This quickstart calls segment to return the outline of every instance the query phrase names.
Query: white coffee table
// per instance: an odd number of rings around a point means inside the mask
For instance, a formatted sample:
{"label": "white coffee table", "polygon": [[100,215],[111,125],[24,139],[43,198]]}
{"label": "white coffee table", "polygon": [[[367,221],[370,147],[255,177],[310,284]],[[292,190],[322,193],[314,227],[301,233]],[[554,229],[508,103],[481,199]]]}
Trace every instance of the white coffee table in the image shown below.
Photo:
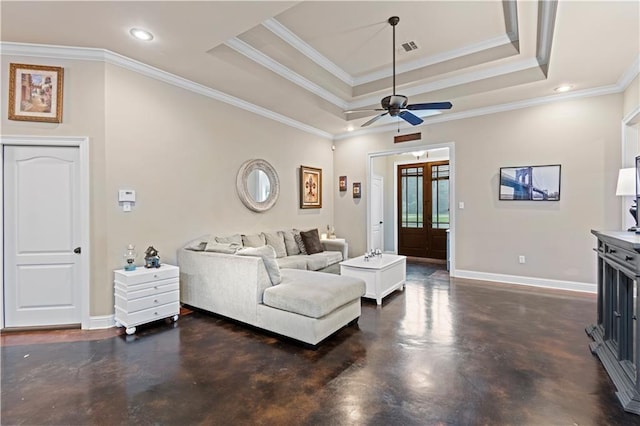
{"label": "white coffee table", "polygon": [[382,299],[389,294],[396,290],[404,287],[406,279],[406,256],[390,254],[384,254],[370,258],[367,262],[362,256],[347,260],[340,263],[340,271],[341,275],[355,277],[363,279],[366,283],[366,293],[364,297],[375,299],[378,305],[382,305]]}

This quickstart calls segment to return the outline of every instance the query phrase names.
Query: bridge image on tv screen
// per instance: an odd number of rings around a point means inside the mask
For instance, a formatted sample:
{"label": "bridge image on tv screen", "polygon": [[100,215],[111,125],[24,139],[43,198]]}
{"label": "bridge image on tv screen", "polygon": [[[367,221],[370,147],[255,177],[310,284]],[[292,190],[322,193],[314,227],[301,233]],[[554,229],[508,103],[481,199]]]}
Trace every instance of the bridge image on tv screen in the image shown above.
{"label": "bridge image on tv screen", "polygon": [[547,166],[538,166],[508,167],[500,168],[500,177],[499,200],[557,201],[560,199],[560,165],[551,165]]}

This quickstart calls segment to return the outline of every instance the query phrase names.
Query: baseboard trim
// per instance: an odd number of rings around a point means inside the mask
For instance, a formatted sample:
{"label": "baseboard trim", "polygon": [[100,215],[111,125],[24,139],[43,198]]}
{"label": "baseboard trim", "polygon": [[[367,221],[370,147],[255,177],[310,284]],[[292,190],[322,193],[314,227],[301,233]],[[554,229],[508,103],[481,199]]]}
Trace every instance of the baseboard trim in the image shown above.
{"label": "baseboard trim", "polygon": [[597,293],[597,287],[595,283],[586,283],[569,281],[555,280],[541,278],[490,273],[456,269],[449,274],[453,277],[496,282],[545,288],[590,293]]}
{"label": "baseboard trim", "polygon": [[114,314],[110,314],[112,315],[94,316],[90,317],[89,329],[93,330],[96,329],[105,329],[115,327],[115,323]]}

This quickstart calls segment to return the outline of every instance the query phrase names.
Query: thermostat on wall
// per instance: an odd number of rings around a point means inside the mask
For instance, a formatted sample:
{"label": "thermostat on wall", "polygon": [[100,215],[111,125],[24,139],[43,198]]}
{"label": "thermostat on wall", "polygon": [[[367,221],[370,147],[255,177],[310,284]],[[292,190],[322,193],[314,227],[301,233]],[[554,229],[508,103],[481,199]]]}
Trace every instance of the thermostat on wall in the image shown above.
{"label": "thermostat on wall", "polygon": [[121,202],[135,202],[136,200],[136,195],[135,190],[125,190],[121,189],[120,191],[119,189],[119,196],[118,201]]}
{"label": "thermostat on wall", "polygon": [[136,195],[135,190],[127,189],[122,189],[118,191],[118,200],[121,204],[124,212],[130,212],[132,208],[132,204],[136,202]]}

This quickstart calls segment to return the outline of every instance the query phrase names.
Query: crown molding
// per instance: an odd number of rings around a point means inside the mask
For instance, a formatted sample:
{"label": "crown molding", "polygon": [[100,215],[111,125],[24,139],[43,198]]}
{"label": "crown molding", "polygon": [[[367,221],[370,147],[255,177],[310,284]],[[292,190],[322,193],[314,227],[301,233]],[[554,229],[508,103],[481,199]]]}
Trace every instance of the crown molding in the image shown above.
{"label": "crown molding", "polygon": [[[398,74],[404,73],[486,50],[511,43],[518,39],[517,4],[516,0],[505,0],[505,25],[507,33],[496,37],[436,55],[398,65],[397,70]],[[337,78],[348,84],[352,87],[386,78],[392,75],[392,67],[385,68],[359,77],[352,76],[316,50],[275,19],[271,18],[263,22],[262,25]]]}
{"label": "crown molding", "polygon": [[557,0],[538,1],[538,24],[536,54],[536,58],[541,66],[548,65],[550,59],[557,8]]}
{"label": "crown molding", "polygon": [[631,65],[627,70],[620,78],[617,83],[624,91],[640,73],[640,53],[635,61]]}
{"label": "crown molding", "polygon": [[[337,134],[332,134],[292,119],[283,115],[245,101],[222,92],[191,81],[105,49],[42,45],[23,43],[0,42],[0,54],[4,55],[38,57],[55,59],[101,61],[124,68],[167,83],[240,108],[314,135],[333,140],[339,140],[367,134],[388,132],[398,128],[397,123]],[[607,86],[531,99],[455,113],[450,113],[424,118],[426,125],[481,116],[566,100],[605,95],[623,92],[640,73],[640,55],[620,78],[616,84]],[[532,60],[527,60],[517,65],[511,65],[512,72],[530,66]]]}
{"label": "crown molding", "polygon": [[[426,117],[420,126],[404,126],[408,128],[418,128],[422,126],[477,117],[542,105],[557,102],[575,99],[619,93],[623,90],[618,84],[596,88],[529,99],[503,104],[473,109],[456,113],[450,113]],[[362,135],[392,131],[398,129],[398,124],[391,124],[347,132],[335,135],[334,140],[340,140]]]}
{"label": "crown molding", "polygon": [[307,79],[296,73],[287,67],[274,60],[260,51],[254,48],[247,43],[237,38],[233,38],[225,42],[225,45],[275,73],[310,92],[343,109],[346,109],[348,105],[346,101]]}
{"label": "crown molding", "polygon": [[262,116],[314,135],[329,139],[333,138],[332,134],[300,122],[260,106],[248,102],[241,99],[173,74],[105,49],[58,46],[7,42],[0,42],[0,52],[4,55],[42,57],[55,59],[103,61],[187,90],[234,106]]}
{"label": "crown molding", "polygon": [[[401,74],[444,62],[487,50],[504,45],[513,43],[507,34],[502,35],[486,40],[456,49],[409,62],[396,65],[396,73]],[[392,67],[388,67],[353,79],[356,86],[367,83],[380,80],[392,76]]]}
{"label": "crown molding", "polygon": [[[510,63],[460,75],[416,86],[409,87],[402,90],[404,96],[409,96],[426,93],[476,81],[534,68],[540,68],[536,59],[530,58]],[[377,104],[380,102],[380,97],[370,96],[349,103],[347,110],[355,109]]]}
{"label": "crown molding", "polygon": [[350,86],[354,86],[354,78],[348,73],[334,63],[301,39],[291,31],[274,18],[270,18],[262,23],[263,26],[279,37],[284,41],[327,71]]}
{"label": "crown molding", "polygon": [[505,26],[507,33],[512,42],[519,40],[519,33],[517,7],[517,0],[503,0],[503,8],[505,15]]}

